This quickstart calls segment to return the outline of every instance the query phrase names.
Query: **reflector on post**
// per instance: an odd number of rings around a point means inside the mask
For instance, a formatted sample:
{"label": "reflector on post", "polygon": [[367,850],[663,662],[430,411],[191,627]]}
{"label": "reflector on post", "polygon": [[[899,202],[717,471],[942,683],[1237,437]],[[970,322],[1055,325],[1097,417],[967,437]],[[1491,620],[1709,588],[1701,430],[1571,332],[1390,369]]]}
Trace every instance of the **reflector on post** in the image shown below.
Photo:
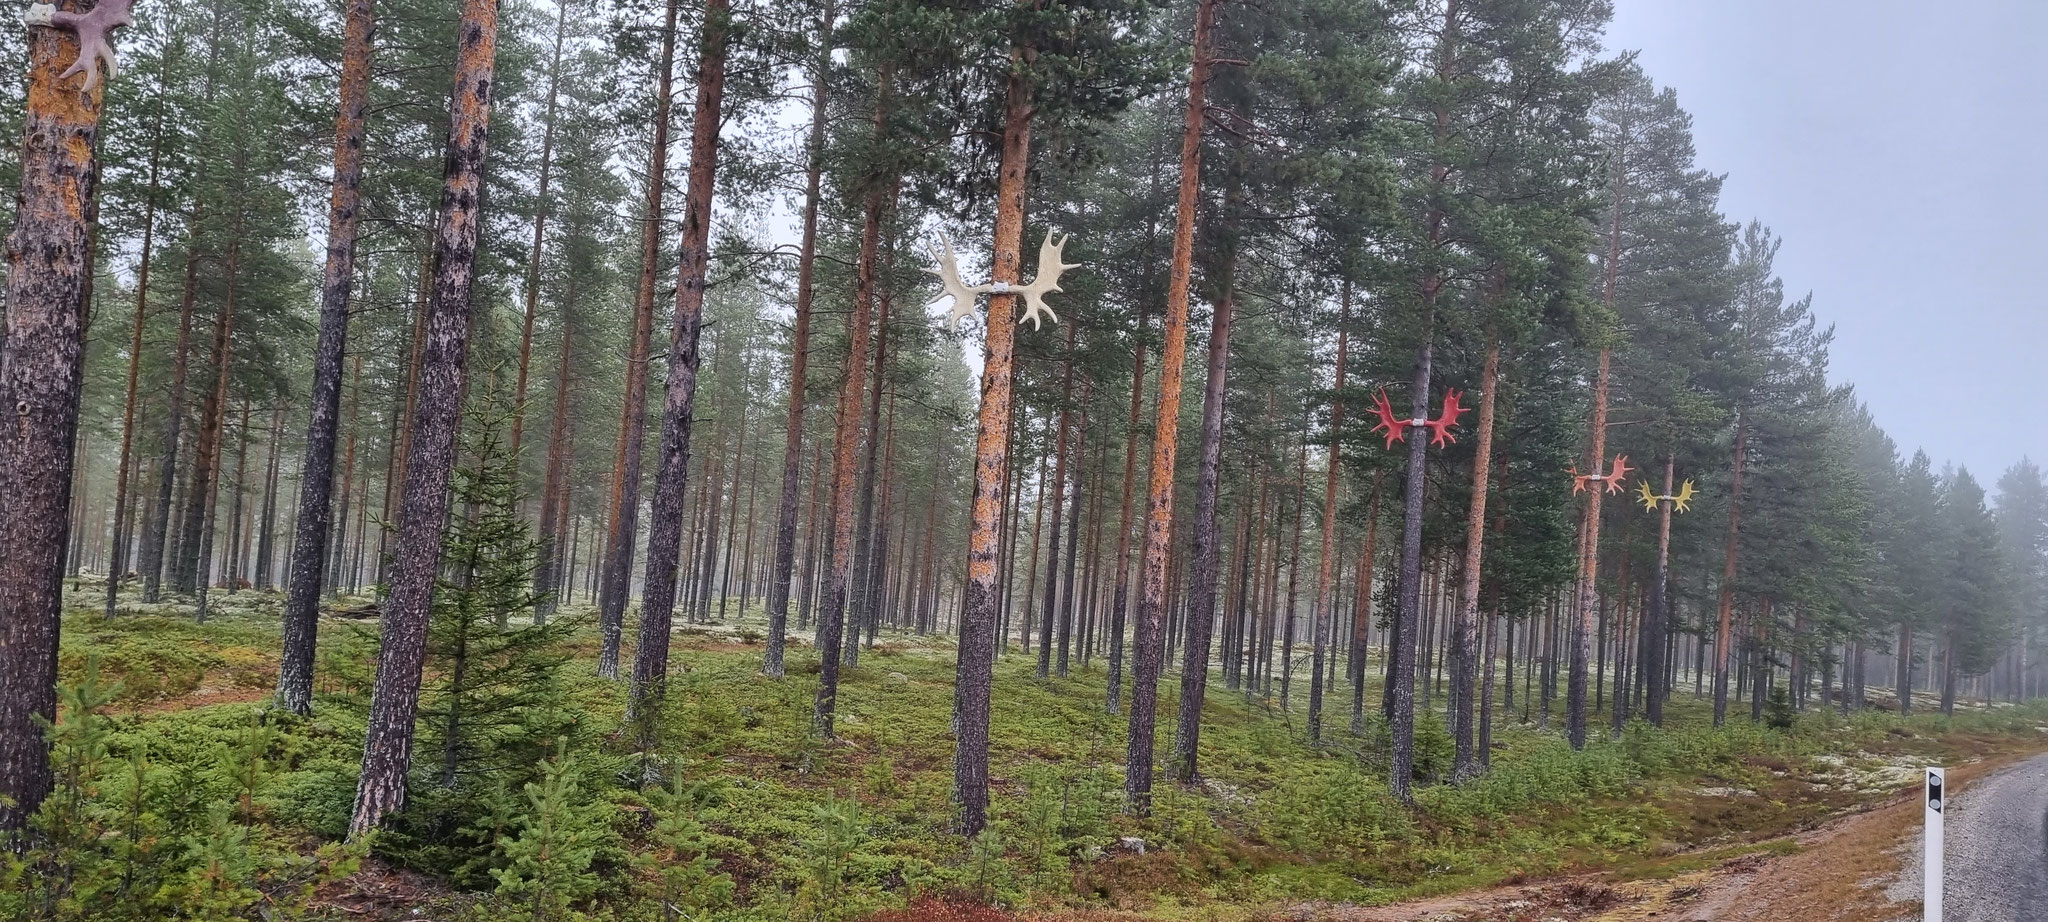
{"label": "reflector on post", "polygon": [[1925,815],[1923,853],[1923,922],[1939,922],[1942,918],[1943,875],[1943,820],[1946,805],[1944,768],[1928,767],[1926,771],[1925,790]]}

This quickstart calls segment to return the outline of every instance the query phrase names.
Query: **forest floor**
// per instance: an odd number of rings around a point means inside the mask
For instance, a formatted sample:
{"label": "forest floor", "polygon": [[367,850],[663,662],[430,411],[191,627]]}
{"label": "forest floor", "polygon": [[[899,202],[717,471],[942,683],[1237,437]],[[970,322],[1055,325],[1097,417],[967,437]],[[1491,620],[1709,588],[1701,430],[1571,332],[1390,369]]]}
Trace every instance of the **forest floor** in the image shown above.
{"label": "forest floor", "polygon": [[[1305,739],[1306,662],[1298,668],[1291,701],[1212,685],[1205,707],[1201,785],[1160,784],[1150,817],[1130,817],[1119,808],[1126,719],[1103,712],[1103,659],[1074,660],[1067,677],[1035,679],[1036,656],[1013,651],[998,664],[992,733],[993,851],[949,833],[951,642],[888,632],[843,679],[836,741],[806,733],[818,664],[808,645],[793,641],[789,680],[762,678],[757,612],[726,625],[679,625],[664,735],[675,771],[715,792],[696,814],[707,832],[705,852],[734,885],[728,906],[708,919],[1039,920],[1212,920],[1216,922],[1507,922],[1743,919],[1765,905],[1776,919],[1882,921],[1883,893],[1866,887],[1898,864],[1890,850],[1918,812],[1898,805],[1926,763],[1950,764],[1959,782],[2048,747],[2048,709],[1975,709],[1950,718],[1804,711],[1783,731],[1735,720],[1713,729],[1708,707],[1680,692],[1663,730],[1638,724],[1577,754],[1538,722],[1519,687],[1496,735],[1490,775],[1463,787],[1437,783],[1450,767],[1439,694],[1418,724],[1418,803],[1406,807],[1387,795],[1384,729],[1368,718],[1364,734],[1350,732],[1349,688],[1336,693],[1321,746]],[[220,614],[201,625],[176,601],[103,622],[84,609],[67,619],[61,662],[69,679],[91,662],[122,687],[106,714],[168,754],[189,740],[216,739],[259,717],[275,679],[278,597],[246,592],[216,597]],[[365,662],[373,627],[353,601],[322,622],[323,702],[281,751],[264,816],[292,834],[331,840],[345,805],[361,721],[330,664]],[[338,918],[409,918],[463,901],[481,882],[453,878],[415,853],[379,853],[349,880],[321,891]],[[589,675],[597,632],[572,633],[567,697],[591,759],[620,761],[618,686]],[[834,810],[850,811],[858,830],[831,881],[816,878],[820,827]],[[1169,751],[1178,681],[1161,689],[1160,752]],[[632,889],[636,872],[620,866],[614,894]],[[619,793],[621,817],[643,809]],[[626,828],[618,846],[629,853],[639,840]]]}

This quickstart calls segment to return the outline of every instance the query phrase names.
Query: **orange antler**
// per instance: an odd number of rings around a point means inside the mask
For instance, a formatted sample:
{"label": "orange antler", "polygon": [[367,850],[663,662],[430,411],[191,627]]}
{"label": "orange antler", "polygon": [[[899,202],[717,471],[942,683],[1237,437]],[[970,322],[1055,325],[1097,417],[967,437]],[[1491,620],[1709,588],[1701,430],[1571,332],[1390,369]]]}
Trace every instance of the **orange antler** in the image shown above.
{"label": "orange antler", "polygon": [[1615,458],[1609,471],[1604,474],[1580,474],[1575,463],[1568,468],[1574,482],[1574,494],[1587,491],[1589,483],[1604,483],[1608,494],[1622,493],[1626,475],[1631,469],[1628,464],[1626,455],[1620,455]]}
{"label": "orange antler", "polygon": [[1613,465],[1606,478],[1607,492],[1613,494],[1622,492],[1625,477],[1629,470],[1627,455],[1618,455],[1615,459]]}
{"label": "orange antler", "polygon": [[1370,430],[1376,433],[1384,429],[1386,433],[1386,448],[1391,449],[1394,443],[1404,441],[1408,426],[1408,420],[1398,419],[1391,406],[1384,388],[1377,394],[1374,412],[1380,421]]}

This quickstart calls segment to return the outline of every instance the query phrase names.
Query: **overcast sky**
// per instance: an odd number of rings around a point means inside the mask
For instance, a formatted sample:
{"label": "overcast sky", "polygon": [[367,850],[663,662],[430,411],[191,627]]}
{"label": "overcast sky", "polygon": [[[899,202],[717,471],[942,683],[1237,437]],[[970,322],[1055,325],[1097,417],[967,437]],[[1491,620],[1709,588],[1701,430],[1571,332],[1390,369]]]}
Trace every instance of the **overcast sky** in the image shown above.
{"label": "overcast sky", "polygon": [[1853,384],[1906,454],[1923,447],[1936,460],[1966,465],[1988,487],[2022,454],[2048,464],[2048,191],[2048,0],[1617,0],[1609,47],[1634,51],[1653,80],[1676,88],[1681,104],[1693,114],[1700,165],[1728,176],[1721,205],[1732,220],[1760,219],[1785,239],[1776,265],[1793,297],[1812,290],[1821,322],[1836,326],[1832,378]]}

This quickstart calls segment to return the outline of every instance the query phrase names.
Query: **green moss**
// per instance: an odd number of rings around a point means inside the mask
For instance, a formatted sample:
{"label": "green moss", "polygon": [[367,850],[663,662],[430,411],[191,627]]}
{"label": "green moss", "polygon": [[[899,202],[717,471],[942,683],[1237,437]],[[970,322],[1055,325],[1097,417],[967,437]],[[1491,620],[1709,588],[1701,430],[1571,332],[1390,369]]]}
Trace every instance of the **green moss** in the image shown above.
{"label": "green moss", "polygon": [[[1781,730],[1739,722],[1713,729],[1707,707],[1682,695],[1670,704],[1666,730],[1636,724],[1575,754],[1558,735],[1511,723],[1496,727],[1491,773],[1462,786],[1439,783],[1449,752],[1440,714],[1419,720],[1421,785],[1412,808],[1388,794],[1384,730],[1374,718],[1355,736],[1341,704],[1320,747],[1307,743],[1301,711],[1218,687],[1205,703],[1201,785],[1158,784],[1151,816],[1125,814],[1121,790],[1126,718],[1104,714],[1100,661],[1045,682],[1034,679],[1035,658],[1012,652],[997,665],[992,722],[992,830],[971,844],[952,832],[950,728],[954,647],[945,639],[892,636],[844,675],[835,741],[810,732],[817,661],[807,645],[792,645],[788,680],[759,675],[759,647],[730,625],[678,634],[669,696],[654,720],[661,742],[647,762],[665,785],[717,791],[688,810],[687,856],[703,878],[729,882],[711,918],[851,918],[855,911],[899,905],[920,892],[959,892],[1019,908],[1094,905],[1173,915],[1187,908],[1318,900],[1373,904],[1597,867],[1650,877],[1724,859],[1872,793],[1826,786],[1828,767],[1898,756],[1928,757],[2035,744],[2048,713],[2038,706],[1971,712],[1947,720],[1799,713]],[[562,808],[616,818],[589,866],[597,881],[575,905],[632,917],[660,887],[683,827],[634,788],[646,769],[622,728],[623,688],[593,676],[596,639],[588,626],[565,641],[574,658],[560,669],[585,804]],[[237,609],[206,625],[162,616],[69,620],[63,658],[67,676],[97,655],[104,674],[138,682],[120,700],[170,699],[201,684],[256,683],[278,640],[274,620]],[[260,819],[277,834],[332,839],[345,828],[362,730],[359,696],[325,697],[309,721],[275,716]],[[260,703],[116,718],[112,755],[144,747],[164,766],[207,764],[235,743]],[[323,671],[366,675],[374,636],[333,622],[322,630]],[[1162,687],[1160,749],[1170,746],[1178,682]],[[444,854],[438,872],[451,890],[482,884],[451,871],[464,856]],[[1146,841],[1142,856],[1118,845],[1125,836]]]}

